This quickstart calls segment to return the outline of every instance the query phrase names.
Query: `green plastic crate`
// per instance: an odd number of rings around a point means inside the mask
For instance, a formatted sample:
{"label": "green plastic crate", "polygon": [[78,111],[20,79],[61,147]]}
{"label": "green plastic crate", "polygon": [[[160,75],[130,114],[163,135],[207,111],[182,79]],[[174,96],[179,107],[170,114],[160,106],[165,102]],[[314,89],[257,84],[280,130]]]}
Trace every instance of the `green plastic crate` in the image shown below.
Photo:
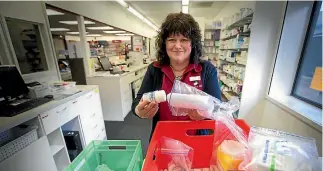
{"label": "green plastic crate", "polygon": [[88,144],[85,148],[64,171],[95,171],[98,165],[104,164],[108,166],[111,170],[116,171],[141,171],[143,158],[142,153],[141,142],[138,140],[95,140]]}

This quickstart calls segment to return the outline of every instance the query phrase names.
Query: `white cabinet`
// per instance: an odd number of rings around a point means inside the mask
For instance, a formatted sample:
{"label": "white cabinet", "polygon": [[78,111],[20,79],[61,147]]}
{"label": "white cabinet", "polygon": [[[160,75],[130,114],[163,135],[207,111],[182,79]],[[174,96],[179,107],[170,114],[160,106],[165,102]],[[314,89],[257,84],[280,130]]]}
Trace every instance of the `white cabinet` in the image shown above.
{"label": "white cabinet", "polygon": [[44,136],[39,139],[28,146],[7,159],[0,163],[0,170],[3,171],[57,171],[56,166],[54,160],[52,156],[50,147],[46,136]]}
{"label": "white cabinet", "polygon": [[81,100],[80,104],[81,104],[80,108],[82,111],[80,114],[80,120],[82,125],[83,135],[84,135],[85,145],[89,144],[92,140],[103,140],[101,136],[100,135],[102,132],[106,133],[105,128],[102,111],[101,103],[100,99],[99,92],[96,88],[96,90],[90,92],[84,95],[80,100]]}
{"label": "white cabinet", "polygon": [[42,120],[45,131],[47,135],[58,128],[62,125],[66,123],[79,115],[82,111],[81,109],[80,111],[80,106],[82,105],[80,101],[80,98],[77,98],[59,106],[40,115],[40,116]]}

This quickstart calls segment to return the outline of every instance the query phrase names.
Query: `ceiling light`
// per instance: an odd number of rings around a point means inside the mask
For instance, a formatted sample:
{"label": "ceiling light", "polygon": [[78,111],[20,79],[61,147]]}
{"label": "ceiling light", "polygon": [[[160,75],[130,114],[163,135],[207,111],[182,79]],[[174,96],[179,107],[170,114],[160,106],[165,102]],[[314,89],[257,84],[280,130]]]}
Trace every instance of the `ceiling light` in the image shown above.
{"label": "ceiling light", "polygon": [[130,7],[129,6],[124,0],[116,0],[119,4],[126,8]]}
{"label": "ceiling light", "polygon": [[[59,21],[59,23],[70,25],[76,25],[79,23],[76,21]],[[95,24],[95,22],[90,21],[86,20],[85,19],[84,24]]]}
{"label": "ceiling light", "polygon": [[50,31],[54,32],[57,31],[69,31],[71,29],[63,28],[50,28]]}
{"label": "ceiling light", "polygon": [[142,15],[130,6],[127,8],[129,12],[130,12],[139,18],[142,19],[144,18]]}
{"label": "ceiling light", "polygon": [[[78,32],[67,32],[67,34],[79,35],[78,34],[80,33]],[[88,33],[87,31],[86,34]]]}
{"label": "ceiling light", "polygon": [[46,12],[48,16],[57,15],[64,15],[64,13],[50,9],[46,9]]}
{"label": "ceiling light", "polygon": [[89,34],[85,36],[89,37],[99,37],[103,35],[100,34]]}
{"label": "ceiling light", "polygon": [[125,34],[116,34],[114,35],[121,36],[133,36],[135,34],[131,34],[127,33]]}
{"label": "ceiling light", "polygon": [[182,0],[182,5],[184,5],[188,6],[189,4],[189,0]]}
{"label": "ceiling light", "polygon": [[104,31],[102,32],[109,33],[125,33],[127,31]]}
{"label": "ceiling light", "polygon": [[182,6],[182,12],[187,14],[189,10],[188,7],[189,6]]}
{"label": "ceiling light", "polygon": [[104,26],[102,27],[87,27],[87,29],[92,30],[112,30],[115,28],[108,26]]}

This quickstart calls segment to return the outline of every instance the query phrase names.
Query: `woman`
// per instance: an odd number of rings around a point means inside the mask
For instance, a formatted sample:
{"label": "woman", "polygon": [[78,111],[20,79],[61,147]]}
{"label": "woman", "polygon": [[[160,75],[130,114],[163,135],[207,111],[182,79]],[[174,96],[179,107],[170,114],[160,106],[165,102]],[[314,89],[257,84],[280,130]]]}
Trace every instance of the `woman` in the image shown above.
{"label": "woman", "polygon": [[132,105],[132,111],[138,116],[142,118],[153,118],[153,131],[158,121],[179,120],[201,120],[205,119],[197,110],[191,110],[188,114],[188,116],[173,116],[166,101],[158,104],[151,102],[141,100],[143,93],[159,90],[164,90],[168,94],[170,93],[175,79],[179,80],[185,83],[195,87],[221,100],[220,89],[218,84],[216,68],[209,62],[199,60],[202,54],[201,33],[198,23],[193,18],[191,15],[182,13],[175,13],[173,14],[169,14],[162,25],[156,40],[157,56],[157,62],[150,64],[146,73],[140,89]]}

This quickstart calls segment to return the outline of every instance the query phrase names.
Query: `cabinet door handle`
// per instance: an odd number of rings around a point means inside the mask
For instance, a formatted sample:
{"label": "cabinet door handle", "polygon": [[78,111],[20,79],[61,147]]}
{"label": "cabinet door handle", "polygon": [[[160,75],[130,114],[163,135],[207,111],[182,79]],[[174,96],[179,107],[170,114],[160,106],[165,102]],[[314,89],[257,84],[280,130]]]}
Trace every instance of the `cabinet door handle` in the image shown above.
{"label": "cabinet door handle", "polygon": [[92,94],[91,94],[86,98],[88,99],[92,97]]}
{"label": "cabinet door handle", "polygon": [[43,116],[42,117],[43,120],[45,118],[48,117],[48,114],[47,114]]}
{"label": "cabinet door handle", "polygon": [[64,112],[67,108],[66,106],[65,108],[60,111],[55,111],[58,113]]}
{"label": "cabinet door handle", "polygon": [[96,115],[96,113],[94,113],[90,116],[92,117]]}
{"label": "cabinet door handle", "polygon": [[77,99],[76,101],[72,102],[73,104],[77,103]]}
{"label": "cabinet door handle", "polygon": [[97,123],[92,129],[95,129],[98,125]]}

